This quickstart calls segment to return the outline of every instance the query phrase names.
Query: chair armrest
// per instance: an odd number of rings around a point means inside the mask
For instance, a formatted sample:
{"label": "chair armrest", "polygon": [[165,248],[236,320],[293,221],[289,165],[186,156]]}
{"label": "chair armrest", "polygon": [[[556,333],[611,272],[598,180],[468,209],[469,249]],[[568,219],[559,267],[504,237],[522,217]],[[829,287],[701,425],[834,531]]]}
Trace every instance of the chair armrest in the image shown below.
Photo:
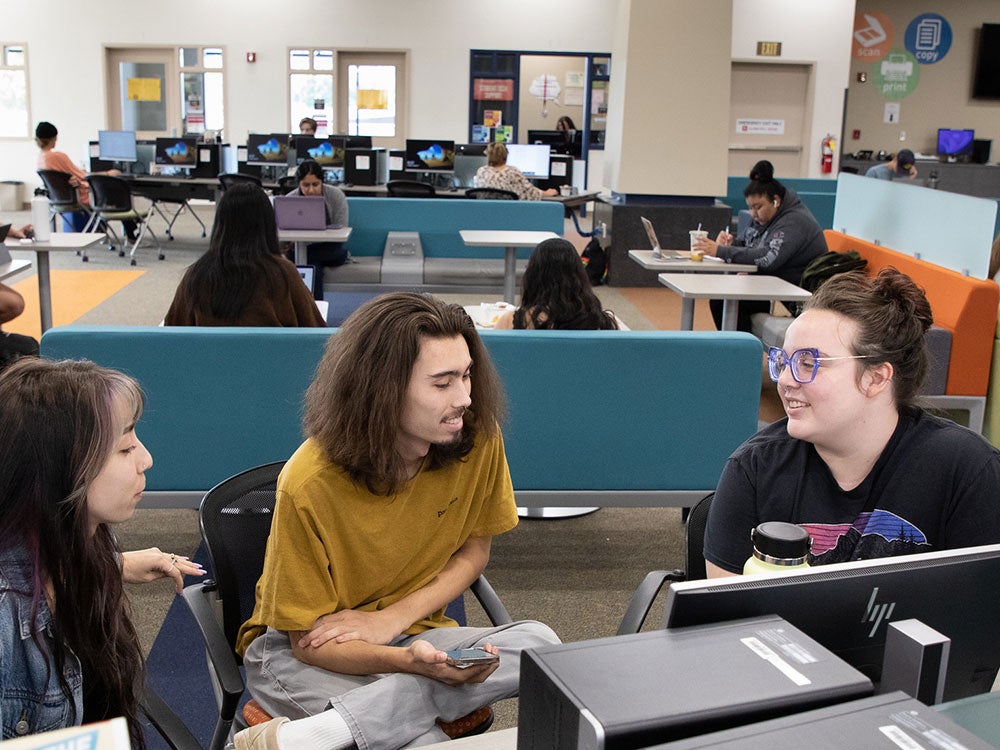
{"label": "chair armrest", "polygon": [[150,685],[146,683],[140,701],[140,708],[167,743],[174,750],[202,750],[202,745],[173,710]]}
{"label": "chair armrest", "polygon": [[678,569],[670,571],[653,571],[647,574],[633,594],[616,634],[621,635],[638,633],[650,610],[654,600],[667,581],[685,581],[685,573]]}
{"label": "chair armrest", "polygon": [[244,691],[245,684],[232,648],[226,638],[210,602],[210,598],[216,590],[214,581],[206,581],[183,588],[183,597],[201,632],[205,649],[222,693],[222,704],[220,708],[220,720],[231,722],[235,715],[239,700]]}
{"label": "chair armrest", "polygon": [[468,587],[476,597],[483,609],[494,626],[504,625],[514,622],[508,611],[485,576],[481,575]]}

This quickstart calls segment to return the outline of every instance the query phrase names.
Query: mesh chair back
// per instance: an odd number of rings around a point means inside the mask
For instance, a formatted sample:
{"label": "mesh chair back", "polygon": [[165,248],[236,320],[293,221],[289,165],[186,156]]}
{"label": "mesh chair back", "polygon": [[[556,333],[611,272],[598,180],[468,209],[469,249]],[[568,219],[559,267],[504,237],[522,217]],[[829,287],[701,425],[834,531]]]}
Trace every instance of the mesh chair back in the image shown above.
{"label": "mesh chair back", "polygon": [[518,200],[519,196],[515,193],[511,191],[493,188],[473,188],[467,190],[465,194],[466,198],[494,200]]}
{"label": "mesh chair back", "polygon": [[686,576],[688,580],[698,580],[703,579],[707,576],[703,550],[704,550],[704,536],[709,512],[714,496],[714,492],[701,499],[691,510],[688,516],[686,528]]}
{"label": "mesh chair back", "polygon": [[71,175],[62,171],[43,169],[37,171],[47,191],[52,209],[69,212],[83,210],[78,200],[76,187],[70,184]]}
{"label": "mesh chair back", "polygon": [[238,183],[248,183],[257,185],[258,187],[262,187],[262,181],[259,177],[252,175],[240,173],[224,173],[217,175],[223,190],[227,190],[231,186]]}
{"label": "mesh chair back", "polygon": [[127,181],[115,176],[99,174],[91,174],[86,177],[92,193],[92,204],[94,209],[103,213],[127,212],[132,210],[132,194],[131,189]]}
{"label": "mesh chair back", "polygon": [[201,531],[208,550],[223,610],[223,630],[230,646],[234,646],[240,625],[252,615],[255,601],[255,587],[263,569],[265,551],[274,509],[276,481],[285,462],[275,462],[250,469],[225,480],[209,491],[202,500],[199,513]]}
{"label": "mesh chair back", "polygon": [[434,197],[436,193],[435,189],[432,185],[415,181],[403,180],[393,180],[388,182],[386,186],[389,195],[395,197]]}
{"label": "mesh chair back", "polygon": [[275,194],[286,195],[297,189],[299,181],[297,176],[293,175],[288,175],[278,179],[278,188]]}

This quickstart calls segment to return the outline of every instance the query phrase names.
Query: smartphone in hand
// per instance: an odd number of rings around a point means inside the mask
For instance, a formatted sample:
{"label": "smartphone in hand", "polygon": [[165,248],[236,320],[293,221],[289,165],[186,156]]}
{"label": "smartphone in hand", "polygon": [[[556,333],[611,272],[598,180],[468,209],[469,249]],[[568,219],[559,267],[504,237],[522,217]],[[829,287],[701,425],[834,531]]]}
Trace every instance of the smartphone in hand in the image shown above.
{"label": "smartphone in hand", "polygon": [[488,652],[480,648],[466,649],[450,650],[446,651],[448,664],[461,669],[486,664],[490,664],[499,661],[499,656]]}

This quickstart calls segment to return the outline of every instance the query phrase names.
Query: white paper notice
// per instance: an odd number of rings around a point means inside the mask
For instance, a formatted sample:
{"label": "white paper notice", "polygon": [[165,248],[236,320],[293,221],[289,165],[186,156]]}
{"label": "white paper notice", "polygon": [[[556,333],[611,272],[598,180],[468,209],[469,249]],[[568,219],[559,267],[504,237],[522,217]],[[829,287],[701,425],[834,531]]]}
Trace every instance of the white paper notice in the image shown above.
{"label": "white paper notice", "polygon": [[358,170],[368,170],[370,167],[370,157],[366,155],[359,155],[355,157],[355,165]]}
{"label": "white paper notice", "polygon": [[390,171],[402,171],[404,167],[404,158],[399,156],[391,156],[389,159],[389,167]]}
{"label": "white paper notice", "polygon": [[765,134],[782,135],[785,131],[785,119],[769,119],[741,118],[736,120],[736,132],[743,134]]}

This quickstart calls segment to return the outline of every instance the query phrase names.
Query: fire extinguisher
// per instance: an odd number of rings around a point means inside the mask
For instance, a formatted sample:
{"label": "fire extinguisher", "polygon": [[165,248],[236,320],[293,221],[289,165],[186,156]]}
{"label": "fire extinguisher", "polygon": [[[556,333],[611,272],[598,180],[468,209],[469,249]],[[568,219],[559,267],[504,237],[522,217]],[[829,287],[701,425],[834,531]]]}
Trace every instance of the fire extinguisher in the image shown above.
{"label": "fire extinguisher", "polygon": [[828,134],[821,142],[822,149],[821,172],[827,174],[832,173],[834,151],[835,149],[835,141],[832,135]]}

